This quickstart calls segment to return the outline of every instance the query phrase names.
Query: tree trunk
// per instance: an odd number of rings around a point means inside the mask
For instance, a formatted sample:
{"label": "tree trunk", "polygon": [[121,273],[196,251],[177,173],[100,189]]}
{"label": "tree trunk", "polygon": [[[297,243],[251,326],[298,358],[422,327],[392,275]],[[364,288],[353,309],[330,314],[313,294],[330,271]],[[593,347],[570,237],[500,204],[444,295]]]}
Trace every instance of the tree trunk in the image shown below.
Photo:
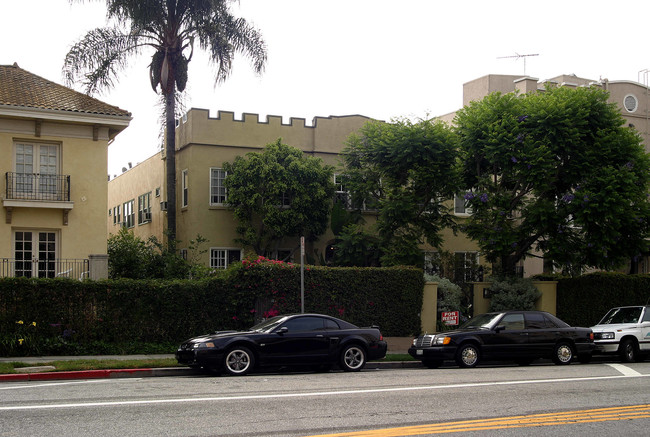
{"label": "tree trunk", "polygon": [[167,236],[169,249],[175,251],[176,227],[176,172],[175,149],[175,86],[173,85],[171,91],[165,97],[166,131],[166,184],[167,206]]}

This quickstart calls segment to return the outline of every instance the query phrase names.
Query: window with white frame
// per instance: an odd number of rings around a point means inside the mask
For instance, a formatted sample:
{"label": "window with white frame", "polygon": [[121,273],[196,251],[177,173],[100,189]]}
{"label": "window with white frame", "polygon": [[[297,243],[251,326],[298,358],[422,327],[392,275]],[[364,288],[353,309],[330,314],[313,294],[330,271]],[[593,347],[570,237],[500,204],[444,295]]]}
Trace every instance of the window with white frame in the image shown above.
{"label": "window with white frame", "polygon": [[476,276],[480,274],[479,256],[478,252],[455,252],[455,270],[456,268],[455,277],[458,282],[461,278],[465,282],[472,282],[480,279]]}
{"label": "window with white frame", "polygon": [[49,198],[57,195],[58,182],[59,154],[59,146],[54,144],[29,143],[25,142],[15,142],[14,168],[16,175],[13,188],[11,187],[17,195],[28,195],[32,197],[37,194]]}
{"label": "window with white frame", "polygon": [[150,222],[152,218],[151,215],[151,202],[150,198],[151,196],[151,192],[138,196],[138,224],[141,224]]}
{"label": "window with white frame", "polygon": [[351,199],[349,191],[345,188],[344,182],[345,176],[341,174],[334,174],[335,196],[335,202],[339,202],[344,208],[349,209],[351,208]]}
{"label": "window with white frame", "polygon": [[188,170],[186,169],[182,171],[182,202],[181,206],[184,207],[188,206]]}
{"label": "window with white frame", "polygon": [[226,269],[231,263],[241,261],[242,256],[241,249],[235,248],[210,248],[210,267],[213,269]]}
{"label": "window with white frame", "polygon": [[464,194],[459,193],[454,196],[454,213],[460,215],[472,215],[472,209],[469,205],[469,201],[465,199]]}
{"label": "window with white frame", "polygon": [[123,214],[124,218],[123,225],[128,228],[134,227],[135,223],[135,215],[134,206],[135,202],[133,198],[132,200],[123,203]]}
{"label": "window with white frame", "polygon": [[220,168],[210,168],[210,205],[221,205],[225,204],[227,200],[227,196],[226,189],[224,183],[225,179],[227,175],[227,172]]}

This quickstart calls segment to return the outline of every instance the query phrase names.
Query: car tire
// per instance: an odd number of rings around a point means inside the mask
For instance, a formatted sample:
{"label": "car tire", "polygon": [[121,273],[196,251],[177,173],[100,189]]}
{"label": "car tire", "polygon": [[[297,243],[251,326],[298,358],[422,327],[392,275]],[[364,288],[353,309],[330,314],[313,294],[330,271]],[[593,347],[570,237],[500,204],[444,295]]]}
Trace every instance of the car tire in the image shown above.
{"label": "car tire", "polygon": [[436,369],[440,367],[442,363],[442,360],[425,360],[421,362],[424,366],[430,369]]}
{"label": "car tire", "polygon": [[636,361],[638,356],[638,352],[637,347],[634,341],[630,339],[625,339],[620,343],[618,352],[620,357],[621,361],[627,363],[631,363]]}
{"label": "car tire", "polygon": [[340,360],[340,365],[343,370],[348,372],[355,371],[359,371],[365,366],[366,362],[366,353],[364,349],[358,345],[354,344],[352,345],[348,345],[344,347],[341,353]]}
{"label": "car tire", "polygon": [[476,367],[480,360],[480,352],[477,345],[473,344],[469,343],[470,344],[464,344],[459,347],[456,356],[456,362],[460,367],[467,368],[471,368]]}
{"label": "car tire", "polygon": [[251,372],[255,364],[255,357],[253,353],[249,348],[242,346],[238,346],[228,350],[225,355],[223,365],[226,372],[231,375],[238,376],[242,376]]}
{"label": "car tire", "polygon": [[555,364],[560,365],[567,365],[571,363],[574,357],[574,350],[571,344],[567,342],[561,342],[556,344],[553,351],[553,355],[552,359]]}

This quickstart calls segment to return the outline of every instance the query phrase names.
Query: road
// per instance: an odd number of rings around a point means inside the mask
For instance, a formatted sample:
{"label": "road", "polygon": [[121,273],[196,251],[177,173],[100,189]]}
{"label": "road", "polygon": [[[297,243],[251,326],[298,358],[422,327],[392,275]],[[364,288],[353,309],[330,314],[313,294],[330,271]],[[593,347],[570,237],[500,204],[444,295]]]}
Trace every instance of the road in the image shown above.
{"label": "road", "polygon": [[556,366],[544,363],[525,367],[489,365],[474,369],[440,368],[366,370],[359,373],[342,372],[258,374],[245,377],[212,377],[208,376],[17,383],[0,383],[0,436],[135,436],[154,435],[177,436],[308,436],[357,432],[351,435],[378,436],[426,435],[443,432],[449,435],[501,436],[562,434],[572,436],[645,435],[650,427],[650,363],[623,364],[609,362],[584,365]]}

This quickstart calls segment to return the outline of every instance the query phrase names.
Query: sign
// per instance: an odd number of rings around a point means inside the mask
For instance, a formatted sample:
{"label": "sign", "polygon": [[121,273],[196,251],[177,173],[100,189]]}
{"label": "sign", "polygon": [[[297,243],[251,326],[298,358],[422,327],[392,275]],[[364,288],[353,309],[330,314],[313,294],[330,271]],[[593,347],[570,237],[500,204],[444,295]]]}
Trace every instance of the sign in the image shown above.
{"label": "sign", "polygon": [[458,325],[459,323],[459,311],[453,311],[449,312],[442,312],[441,317],[441,321],[446,325]]}

